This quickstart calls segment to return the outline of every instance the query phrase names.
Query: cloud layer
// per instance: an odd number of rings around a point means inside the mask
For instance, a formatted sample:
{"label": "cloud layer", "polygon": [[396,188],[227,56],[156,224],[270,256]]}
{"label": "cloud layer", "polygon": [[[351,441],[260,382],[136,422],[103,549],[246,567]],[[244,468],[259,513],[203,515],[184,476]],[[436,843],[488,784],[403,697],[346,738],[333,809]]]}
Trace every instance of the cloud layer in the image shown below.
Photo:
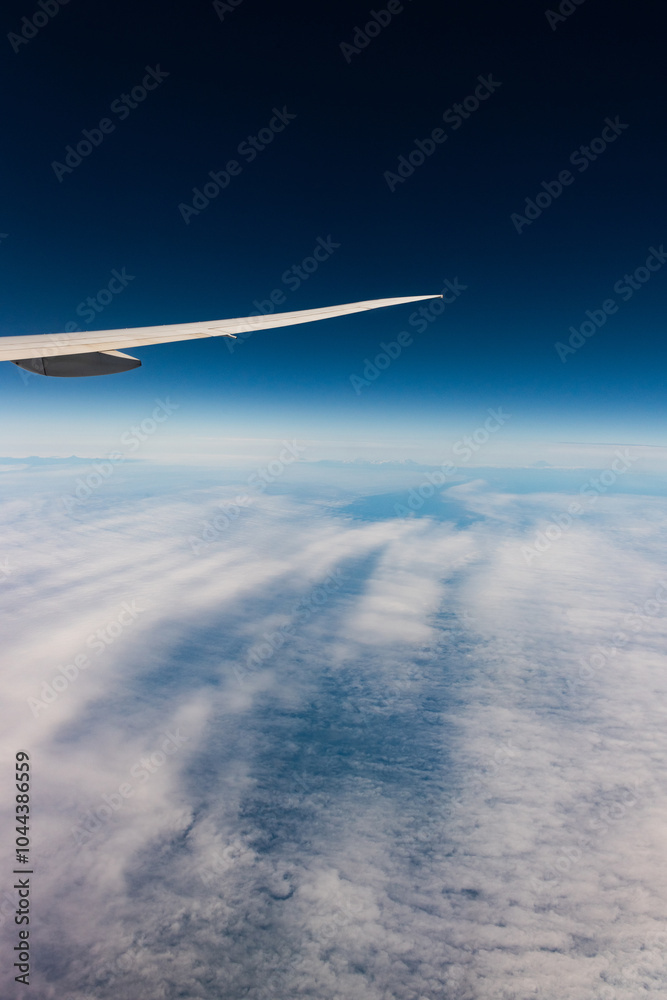
{"label": "cloud layer", "polygon": [[[667,887],[662,845],[667,821],[665,707],[666,515],[658,496],[599,496],[558,533],[545,530],[574,497],[564,493],[503,493],[481,480],[454,487],[446,496],[473,515],[465,526],[444,517],[354,519],[353,493],[340,490],[330,505],[320,484],[252,494],[245,505],[236,504],[243,482],[213,486],[187,473],[136,468],[116,488],[73,509],[53,498],[70,493],[72,472],[9,472],[13,498],[2,511],[3,600],[6,612],[3,759],[28,748],[33,766],[34,957],[32,995],[41,998],[319,998],[509,1000],[526,996],[634,1000],[639,993],[665,992],[663,902]],[[15,927],[3,909],[4,954],[14,946]],[[6,962],[4,995],[15,988]],[[10,790],[2,808],[11,829]],[[528,558],[541,532],[547,543]]]}

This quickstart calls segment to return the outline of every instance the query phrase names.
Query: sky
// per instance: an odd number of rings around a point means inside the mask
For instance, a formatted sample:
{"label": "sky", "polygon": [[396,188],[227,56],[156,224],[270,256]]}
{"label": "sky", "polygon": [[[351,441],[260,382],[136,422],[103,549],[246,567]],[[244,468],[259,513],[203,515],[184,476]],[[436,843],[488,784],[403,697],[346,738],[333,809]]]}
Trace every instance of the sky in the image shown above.
{"label": "sky", "polygon": [[[667,620],[667,447],[664,441],[664,54],[657,6],[562,0],[559,5],[401,2],[272,5],[256,0],[200,0],[184,5],[9,0],[4,7],[0,89],[3,125],[0,337],[225,319],[388,297],[442,294],[441,298],[253,336],[137,348],[141,368],[107,377],[51,379],[0,364],[0,607],[2,612],[0,838],[0,994],[26,995],[12,962],[27,964],[33,1000],[553,1000],[628,1000],[665,994],[665,624]],[[29,758],[30,808],[19,813],[11,769],[18,753]],[[19,938],[15,907],[30,907],[29,938]],[[29,898],[15,883],[30,862]]]}
{"label": "sky", "polygon": [[[124,375],[65,381],[27,375],[6,363],[0,373],[6,455],[96,455],[108,452],[129,425],[149,417],[155,399],[171,398],[181,409],[165,435],[170,455],[219,454],[225,439],[293,437],[307,426],[319,457],[334,457],[340,445],[370,459],[402,457],[412,448],[436,462],[459,434],[474,430],[499,405],[513,415],[498,462],[558,461],[556,444],[659,444],[663,403],[664,161],[662,74],[655,6],[580,3],[568,15],[529,4],[392,5],[393,12],[352,3],[276,6],[245,0],[225,5],[195,2],[175,17],[158,4],[118,4],[106,11],[65,4],[38,30],[22,23],[30,11],[21,3],[6,4],[2,86],[4,134],[10,154],[3,163],[1,333],[15,335],[220,319],[269,309],[290,310],[378,297],[446,293],[441,315],[408,306],[239,340],[165,345],[137,351],[144,367]],[[394,358],[396,337],[405,330],[411,342]]]}

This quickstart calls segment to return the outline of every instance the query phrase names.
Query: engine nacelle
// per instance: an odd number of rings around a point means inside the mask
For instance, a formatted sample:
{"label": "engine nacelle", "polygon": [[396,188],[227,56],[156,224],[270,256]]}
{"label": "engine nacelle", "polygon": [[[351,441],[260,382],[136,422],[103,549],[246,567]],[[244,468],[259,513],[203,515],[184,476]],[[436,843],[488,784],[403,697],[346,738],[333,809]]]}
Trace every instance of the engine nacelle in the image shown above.
{"label": "engine nacelle", "polygon": [[124,372],[141,366],[141,361],[129,355],[116,351],[86,353],[16,360],[13,363],[25,370],[46,376],[61,377],[83,377],[110,374]]}

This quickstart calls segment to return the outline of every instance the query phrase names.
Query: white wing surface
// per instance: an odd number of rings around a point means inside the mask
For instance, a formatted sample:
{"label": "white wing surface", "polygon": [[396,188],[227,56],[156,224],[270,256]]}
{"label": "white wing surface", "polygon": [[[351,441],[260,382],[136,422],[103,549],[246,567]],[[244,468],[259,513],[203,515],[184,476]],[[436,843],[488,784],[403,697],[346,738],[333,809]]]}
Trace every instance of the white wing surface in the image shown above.
{"label": "white wing surface", "polygon": [[111,330],[0,337],[0,361],[11,361],[24,368],[46,375],[79,376],[111,373],[128,370],[141,364],[138,360],[119,353],[120,349],[222,336],[232,337],[260,330],[278,328],[347,315],[363,311],[439,297],[434,295],[369,300],[341,305],[289,312],[204,322]]}

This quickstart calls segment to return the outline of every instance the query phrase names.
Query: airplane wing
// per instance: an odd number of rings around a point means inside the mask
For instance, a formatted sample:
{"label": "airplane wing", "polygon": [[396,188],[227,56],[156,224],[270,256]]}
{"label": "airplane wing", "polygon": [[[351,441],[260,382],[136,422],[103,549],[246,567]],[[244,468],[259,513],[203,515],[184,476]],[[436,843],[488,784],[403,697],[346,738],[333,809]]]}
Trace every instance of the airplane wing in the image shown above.
{"label": "airplane wing", "polygon": [[107,374],[130,370],[141,365],[139,360],[123,353],[118,349],[220,336],[234,337],[259,330],[279,328],[395,305],[439,297],[441,295],[429,295],[369,300],[335,306],[266,315],[260,315],[216,321],[111,330],[0,337],[0,361],[10,361],[27,370],[50,376],[73,377]]}

